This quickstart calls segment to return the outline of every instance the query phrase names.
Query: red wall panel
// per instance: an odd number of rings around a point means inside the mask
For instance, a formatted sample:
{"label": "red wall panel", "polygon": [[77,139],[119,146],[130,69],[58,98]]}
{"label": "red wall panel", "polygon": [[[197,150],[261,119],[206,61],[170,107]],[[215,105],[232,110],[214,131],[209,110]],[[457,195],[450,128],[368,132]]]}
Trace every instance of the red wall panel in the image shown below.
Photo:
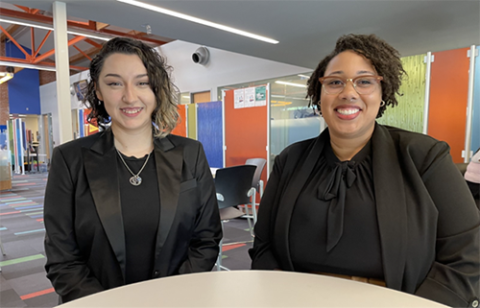
{"label": "red wall panel", "polygon": [[428,134],[437,139],[447,142],[451,148],[451,154],[455,163],[463,162],[461,155],[462,150],[464,150],[466,119],[466,113],[468,93],[468,73],[470,60],[467,56],[467,52],[470,48],[464,48],[433,53],[434,57],[434,61],[431,66],[430,102],[429,107]]}

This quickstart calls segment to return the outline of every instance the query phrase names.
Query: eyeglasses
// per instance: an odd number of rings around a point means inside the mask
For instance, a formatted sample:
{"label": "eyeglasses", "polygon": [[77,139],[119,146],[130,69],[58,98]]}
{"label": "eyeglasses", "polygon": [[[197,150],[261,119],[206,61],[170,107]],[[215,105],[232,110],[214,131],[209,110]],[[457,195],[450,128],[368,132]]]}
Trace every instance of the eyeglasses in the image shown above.
{"label": "eyeglasses", "polygon": [[377,86],[383,78],[382,76],[361,75],[354,78],[346,79],[334,76],[320,77],[318,81],[322,84],[323,88],[327,94],[337,94],[341,93],[344,89],[348,81],[351,81],[355,90],[359,94],[365,95],[370,94],[377,88]]}

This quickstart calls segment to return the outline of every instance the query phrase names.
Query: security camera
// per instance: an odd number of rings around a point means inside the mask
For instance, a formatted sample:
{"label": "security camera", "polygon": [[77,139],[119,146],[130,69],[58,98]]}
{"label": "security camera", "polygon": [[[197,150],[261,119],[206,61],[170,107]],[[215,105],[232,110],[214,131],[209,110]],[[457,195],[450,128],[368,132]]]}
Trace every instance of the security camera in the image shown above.
{"label": "security camera", "polygon": [[207,48],[205,47],[199,47],[192,55],[192,59],[194,63],[197,63],[203,65],[207,64],[209,60],[209,52]]}

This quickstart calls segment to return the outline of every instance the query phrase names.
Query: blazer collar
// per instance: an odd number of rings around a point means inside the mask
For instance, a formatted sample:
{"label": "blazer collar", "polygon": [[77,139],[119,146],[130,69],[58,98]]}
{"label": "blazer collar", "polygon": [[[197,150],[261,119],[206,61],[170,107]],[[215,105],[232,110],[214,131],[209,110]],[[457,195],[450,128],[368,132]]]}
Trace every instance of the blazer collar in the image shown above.
{"label": "blazer collar", "polygon": [[[282,213],[277,216],[275,231],[279,238],[284,240],[279,241],[278,253],[287,257],[285,258],[281,258],[282,268],[292,270],[294,270],[289,247],[289,233],[290,222],[294,207],[302,189],[312,171],[312,166],[314,166],[323,151],[324,145],[329,139],[327,127],[315,140],[306,157],[297,172],[294,171],[292,177],[290,178],[284,193],[280,201],[278,213]],[[298,167],[294,165],[299,162],[291,162],[292,166],[285,166],[285,170],[290,170]]]}
{"label": "blazer collar", "polygon": [[[174,145],[168,136],[160,139],[158,138],[154,139],[155,149],[155,157],[158,183],[159,187],[160,206],[160,219],[156,244],[156,257],[161,256],[161,252],[169,235],[175,216],[178,204],[183,163],[183,148]],[[169,262],[160,262],[160,276],[166,276],[168,271]]]}
{"label": "blazer collar", "polygon": [[403,276],[406,260],[407,232],[407,219],[405,191],[404,183],[397,150],[394,142],[387,128],[380,125],[376,124],[372,139],[372,158],[375,198],[376,202],[377,216],[380,234],[384,274],[386,283],[389,288],[400,290],[402,286]]}
{"label": "blazer collar", "polygon": [[123,277],[125,279],[126,252],[125,243],[124,227],[121,208],[119,184],[118,181],[116,152],[114,146],[113,134],[110,128],[103,132],[91,148],[82,148],[82,153],[86,175],[98,215],[105,231],[110,244],[113,250],[122,271]]}
{"label": "blazer collar", "polygon": [[[110,128],[103,132],[91,148],[82,149],[86,173],[97,212],[125,279],[126,254],[124,226],[122,215],[119,186],[117,172],[117,161],[113,134]],[[183,161],[183,148],[175,146],[168,137],[154,139],[154,148],[160,204],[160,217],[156,243],[156,257],[160,256],[175,217],[179,195]],[[165,275],[168,271],[168,262],[162,262],[161,275]]]}

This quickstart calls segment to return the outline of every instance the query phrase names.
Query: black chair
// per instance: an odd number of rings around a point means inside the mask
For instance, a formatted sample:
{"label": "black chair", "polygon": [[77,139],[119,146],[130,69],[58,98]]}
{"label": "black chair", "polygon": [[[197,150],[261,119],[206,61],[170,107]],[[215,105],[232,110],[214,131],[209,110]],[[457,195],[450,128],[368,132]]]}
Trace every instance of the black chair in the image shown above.
{"label": "black chair", "polygon": [[[220,213],[220,217],[222,221],[222,229],[223,227],[223,221],[236,218],[244,215],[245,214],[241,211],[234,207],[236,206],[250,203],[255,204],[255,195],[256,191],[252,186],[252,181],[256,167],[251,165],[243,165],[239,166],[236,166],[218,169],[215,175],[215,184],[216,192]],[[220,244],[220,252],[217,261],[217,270],[229,270],[221,265],[222,257],[222,240]]]}

